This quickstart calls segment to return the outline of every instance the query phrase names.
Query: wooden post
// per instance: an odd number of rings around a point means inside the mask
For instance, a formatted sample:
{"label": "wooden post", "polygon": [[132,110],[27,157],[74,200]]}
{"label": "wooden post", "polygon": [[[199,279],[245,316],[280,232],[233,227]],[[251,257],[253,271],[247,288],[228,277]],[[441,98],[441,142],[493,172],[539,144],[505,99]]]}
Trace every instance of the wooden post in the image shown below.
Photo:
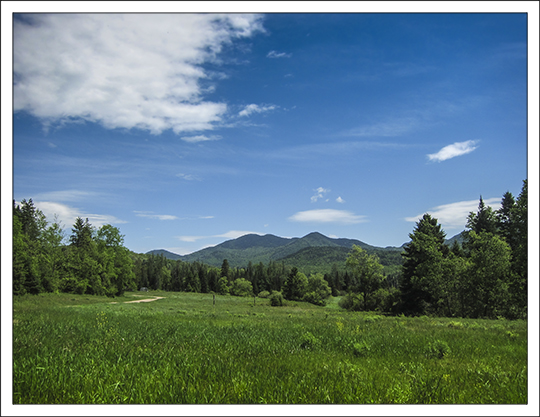
{"label": "wooden post", "polygon": [[213,294],[213,306],[215,306],[215,294]]}

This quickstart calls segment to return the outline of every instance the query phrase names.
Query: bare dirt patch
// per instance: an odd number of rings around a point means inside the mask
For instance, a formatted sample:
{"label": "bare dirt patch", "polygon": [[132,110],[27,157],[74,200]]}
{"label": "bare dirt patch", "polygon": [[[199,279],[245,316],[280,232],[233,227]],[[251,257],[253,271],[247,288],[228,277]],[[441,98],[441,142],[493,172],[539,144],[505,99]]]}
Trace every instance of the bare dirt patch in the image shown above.
{"label": "bare dirt patch", "polygon": [[149,302],[154,301],[156,300],[166,298],[164,297],[155,297],[153,298],[145,299],[129,301],[123,303],[132,303]]}

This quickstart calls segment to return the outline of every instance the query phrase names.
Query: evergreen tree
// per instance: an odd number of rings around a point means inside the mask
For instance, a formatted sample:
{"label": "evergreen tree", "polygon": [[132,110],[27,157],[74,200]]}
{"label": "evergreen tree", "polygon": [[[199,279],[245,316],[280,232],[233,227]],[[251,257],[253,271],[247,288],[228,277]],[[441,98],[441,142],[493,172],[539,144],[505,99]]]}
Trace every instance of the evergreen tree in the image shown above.
{"label": "evergreen tree", "polygon": [[93,238],[94,230],[89,222],[87,217],[84,222],[81,217],[77,217],[72,229],[72,234],[70,237],[70,241],[73,246],[87,250],[89,249],[92,244]]}
{"label": "evergreen tree", "polygon": [[443,258],[448,255],[449,249],[444,243],[446,235],[437,220],[426,213],[418,222],[412,234],[408,234],[411,240],[402,254],[403,258],[401,291],[402,301],[401,310],[406,314],[418,315],[425,314],[433,303],[437,303],[437,287],[443,274],[442,263]]}
{"label": "evergreen tree", "polygon": [[477,233],[484,232],[493,233],[497,233],[498,229],[498,223],[497,218],[493,210],[490,206],[486,206],[481,196],[480,195],[480,199],[477,213],[470,212],[468,217],[467,226],[466,224],[467,229],[471,230]]}
{"label": "evergreen tree", "polygon": [[503,196],[501,203],[501,208],[496,211],[497,226],[500,236],[504,238],[513,250],[515,245],[516,232],[514,222],[514,216],[516,204],[515,200],[513,196],[510,192],[506,192]]}
{"label": "evergreen tree", "polygon": [[511,250],[508,244],[498,236],[488,232],[480,232],[470,231],[469,236],[470,255],[466,272],[464,276],[463,291],[465,301],[464,316],[476,318],[495,318],[499,316],[508,316],[512,305],[510,290],[511,276],[510,262],[511,256]]}
{"label": "evergreen tree", "polygon": [[230,270],[229,263],[227,259],[224,259],[222,263],[220,275],[220,277],[230,277]]}
{"label": "evergreen tree", "polygon": [[511,290],[514,296],[515,301],[518,305],[520,310],[526,314],[527,305],[528,271],[528,189],[527,180],[524,180],[521,192],[516,201],[516,204],[512,212],[513,224],[515,232],[511,245],[512,251],[512,270],[515,275],[515,280],[511,286]]}
{"label": "evergreen tree", "polygon": [[283,286],[283,295],[285,299],[290,300],[301,300],[304,296],[306,289],[308,280],[304,273],[299,272],[297,268],[293,267]]}

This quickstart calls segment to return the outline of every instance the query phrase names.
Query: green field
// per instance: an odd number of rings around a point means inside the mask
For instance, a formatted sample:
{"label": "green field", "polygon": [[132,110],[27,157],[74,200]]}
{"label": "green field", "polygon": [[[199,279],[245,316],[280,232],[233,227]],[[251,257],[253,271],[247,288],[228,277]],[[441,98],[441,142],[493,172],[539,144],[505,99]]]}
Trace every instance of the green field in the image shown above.
{"label": "green field", "polygon": [[[339,308],[335,297],[325,308],[301,302],[289,302],[284,307],[271,307],[266,299],[217,296],[215,307],[211,294],[163,292],[133,293],[118,298],[51,293],[13,297],[13,404],[391,404],[527,404],[527,321],[389,317],[366,313],[348,312]],[[166,297],[151,302],[125,303],[139,298]]]}

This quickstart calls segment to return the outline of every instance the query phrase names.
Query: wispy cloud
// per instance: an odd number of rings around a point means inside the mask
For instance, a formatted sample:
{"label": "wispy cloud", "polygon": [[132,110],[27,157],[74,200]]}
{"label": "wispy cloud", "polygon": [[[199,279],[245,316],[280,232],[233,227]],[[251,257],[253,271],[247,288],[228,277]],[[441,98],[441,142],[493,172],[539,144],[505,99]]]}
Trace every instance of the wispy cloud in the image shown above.
{"label": "wispy cloud", "polygon": [[78,190],[64,190],[62,191],[56,191],[40,193],[35,196],[35,200],[48,201],[52,201],[71,202],[84,200],[90,198],[95,198],[97,195],[97,193],[93,192]]}
{"label": "wispy cloud", "polygon": [[248,234],[252,234],[263,235],[263,233],[256,232],[250,231],[245,231],[231,230],[222,234],[206,236],[177,236],[178,239],[185,242],[195,242],[199,240],[215,238],[219,238],[234,239]]}
{"label": "wispy cloud", "polygon": [[48,201],[34,201],[36,207],[44,213],[49,223],[54,221],[55,217],[62,223],[65,228],[69,229],[74,224],[77,217],[80,217],[84,219],[88,218],[90,224],[96,227],[100,227],[106,224],[122,224],[127,222],[119,219],[112,215],[88,213],[78,208],[72,207],[68,205],[56,202]]}
{"label": "wispy cloud", "polygon": [[439,152],[432,154],[428,154],[427,156],[430,161],[440,162],[459,156],[467,154],[475,150],[478,146],[474,146],[479,142],[474,140],[469,140],[462,142],[456,142],[450,145],[443,147]]}
{"label": "wispy cloud", "polygon": [[330,209],[321,209],[315,210],[301,211],[288,218],[291,221],[300,222],[323,223],[331,223],[352,224],[365,222],[367,221],[366,216],[357,215],[349,211]]}
{"label": "wispy cloud", "polygon": [[313,191],[316,191],[316,194],[311,197],[311,202],[314,203],[319,199],[324,198],[324,195],[332,190],[328,189],[326,189],[322,187],[319,187]]}
{"label": "wispy cloud", "polygon": [[279,52],[272,50],[267,54],[267,58],[290,58],[292,55],[292,53]]}
{"label": "wispy cloud", "polygon": [[341,132],[343,136],[360,137],[397,137],[415,130],[420,124],[420,120],[416,117],[403,117],[395,119],[364,125]]}
{"label": "wispy cloud", "polygon": [[248,104],[244,109],[239,112],[239,116],[244,117],[248,116],[254,113],[260,113],[267,112],[273,110],[277,108],[275,105],[266,105],[260,106],[256,104]]}
{"label": "wispy cloud", "polygon": [[14,20],[13,57],[15,81],[13,88],[14,111],[27,111],[47,123],[58,123],[85,120],[99,123],[107,128],[138,128],[157,134],[169,129],[177,133],[210,129],[222,120],[227,110],[227,104],[204,100],[204,94],[213,89],[199,81],[212,81],[213,73],[204,69],[203,64],[207,62],[219,63],[217,57],[223,46],[243,37],[251,37],[262,29],[262,16],[243,14],[27,14],[24,20]]}
{"label": "wispy cloud", "polygon": [[341,204],[345,203],[345,201],[342,197],[338,196],[336,199],[336,203],[337,202]]}
{"label": "wispy cloud", "polygon": [[418,146],[413,144],[408,144],[393,142],[367,141],[341,141],[339,142],[330,142],[279,148],[275,150],[267,151],[263,154],[257,155],[263,158],[269,158],[283,160],[301,160],[314,157],[327,156],[335,156],[350,155],[356,152],[367,151],[396,150]]}
{"label": "wispy cloud", "polygon": [[154,214],[153,212],[139,211],[134,211],[135,215],[139,217],[162,220],[176,220],[179,218],[178,217],[174,215],[170,215]]}
{"label": "wispy cloud", "polygon": [[[467,200],[438,206],[428,210],[427,211],[431,216],[437,219],[444,229],[449,229],[464,228],[467,222],[467,218],[470,212],[476,212],[479,204],[479,200]],[[496,210],[500,207],[500,203],[501,199],[497,198],[491,198],[487,199],[483,199],[484,203]],[[409,222],[416,222],[420,220],[425,213],[424,213],[410,217],[406,217],[405,220]]]}
{"label": "wispy cloud", "polygon": [[221,140],[223,138],[219,135],[208,135],[210,136],[202,135],[198,135],[194,136],[187,136],[181,137],[181,140],[191,143],[196,143],[200,142],[209,141]]}
{"label": "wispy cloud", "polygon": [[195,181],[193,180],[199,181],[201,180],[200,177],[190,174],[179,173],[175,175],[177,176],[176,177],[183,179],[187,181]]}

